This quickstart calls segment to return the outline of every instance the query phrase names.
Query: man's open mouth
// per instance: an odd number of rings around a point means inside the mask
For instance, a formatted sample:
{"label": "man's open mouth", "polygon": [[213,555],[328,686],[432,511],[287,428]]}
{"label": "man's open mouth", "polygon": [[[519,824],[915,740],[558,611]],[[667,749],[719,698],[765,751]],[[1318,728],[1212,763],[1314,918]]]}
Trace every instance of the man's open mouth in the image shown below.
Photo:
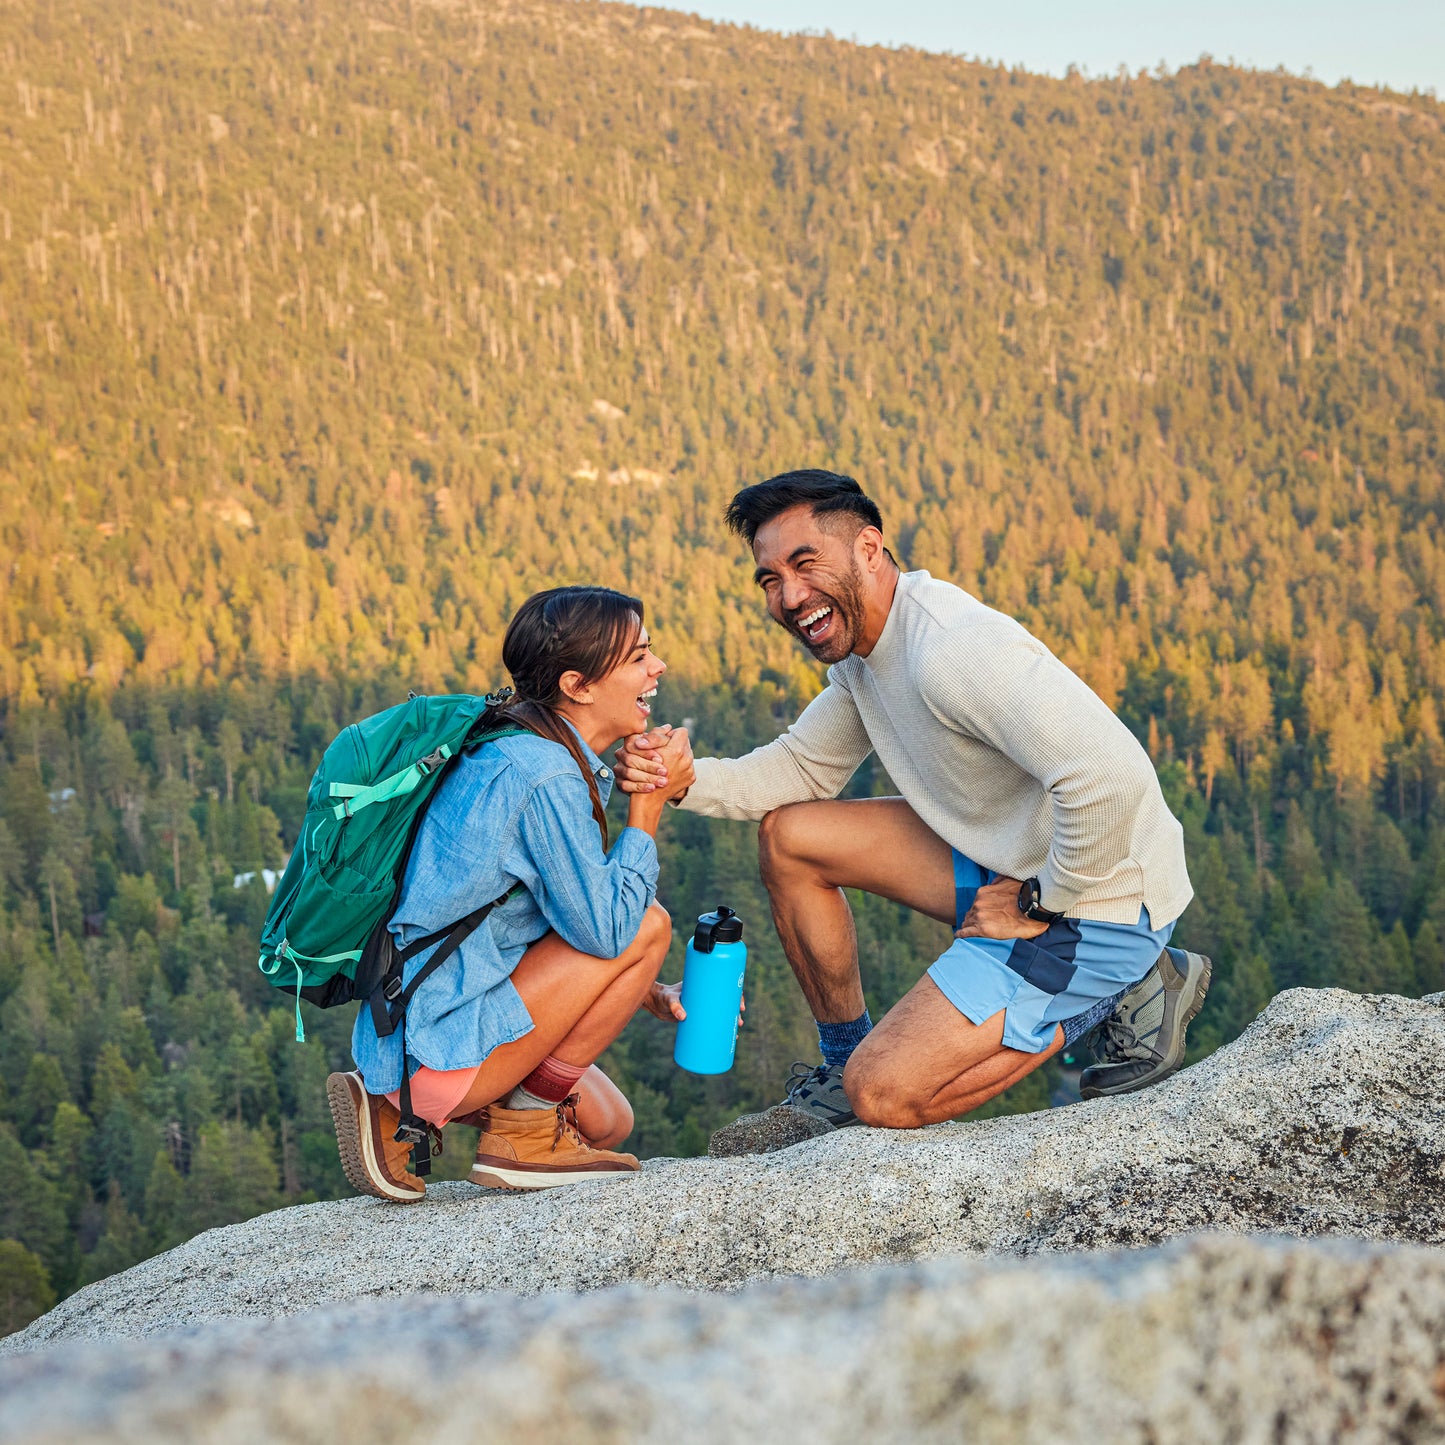
{"label": "man's open mouth", "polygon": [[658,690],[656,684],[650,689],[637,697],[637,706],[640,712],[646,716],[650,714],[652,710],[650,700],[656,696]]}
{"label": "man's open mouth", "polygon": [[815,644],[823,640],[829,633],[834,623],[834,610],[832,606],[825,604],[814,609],[797,620],[795,624],[799,631],[809,643]]}

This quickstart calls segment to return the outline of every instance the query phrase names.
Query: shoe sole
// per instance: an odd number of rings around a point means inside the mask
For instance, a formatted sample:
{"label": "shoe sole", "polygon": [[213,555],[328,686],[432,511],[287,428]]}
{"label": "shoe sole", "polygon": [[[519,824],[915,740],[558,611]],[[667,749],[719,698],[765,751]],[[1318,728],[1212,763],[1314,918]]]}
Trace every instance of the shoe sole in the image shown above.
{"label": "shoe sole", "polygon": [[482,1166],[474,1165],[469,1174],[469,1181],[479,1187],[515,1191],[536,1191],[584,1182],[635,1176],[639,1171],[631,1169],[559,1171],[542,1174],[528,1169],[510,1169],[494,1165]]}
{"label": "shoe sole", "polygon": [[348,1074],[334,1073],[327,1080],[328,1102],[336,1133],[341,1165],[348,1182],[359,1193],[397,1203],[413,1203],[424,1197],[425,1190],[404,1190],[390,1183],[378,1167],[370,1128],[363,1127],[361,1113],[363,1106],[356,1101]]}
{"label": "shoe sole", "polygon": [[[1188,1027],[1202,1010],[1212,981],[1212,960],[1207,956],[1178,950],[1189,962],[1190,974],[1196,961],[1201,966],[1193,981],[1194,997],[1181,1014],[1174,1045],[1162,1068],[1154,1073],[1115,1088],[1106,1089],[1094,1088],[1081,1091],[1081,1098],[1114,1097],[1141,1090],[1161,1082],[1182,1068],[1186,1050],[1186,1036]],[[1187,974],[1184,989],[1190,988],[1190,980]]]}

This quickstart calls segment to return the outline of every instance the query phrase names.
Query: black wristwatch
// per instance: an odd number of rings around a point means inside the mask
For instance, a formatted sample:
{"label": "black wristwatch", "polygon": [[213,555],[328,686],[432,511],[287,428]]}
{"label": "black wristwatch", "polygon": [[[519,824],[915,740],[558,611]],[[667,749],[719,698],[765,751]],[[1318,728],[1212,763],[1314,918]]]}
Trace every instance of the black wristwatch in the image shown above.
{"label": "black wristwatch", "polygon": [[1023,915],[1032,920],[1052,925],[1063,920],[1066,914],[1043,909],[1040,902],[1041,894],[1039,880],[1035,877],[1022,881],[1018,896],[1018,908]]}

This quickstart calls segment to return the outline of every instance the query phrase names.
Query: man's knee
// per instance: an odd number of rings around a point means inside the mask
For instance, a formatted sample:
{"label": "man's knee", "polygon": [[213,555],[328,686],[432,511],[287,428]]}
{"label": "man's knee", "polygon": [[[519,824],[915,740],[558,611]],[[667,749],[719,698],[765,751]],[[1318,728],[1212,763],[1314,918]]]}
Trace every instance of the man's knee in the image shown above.
{"label": "man's knee", "polygon": [[844,1090],[854,1112],[863,1123],[872,1127],[906,1129],[919,1127],[926,1121],[923,1109],[924,1101],[918,1097],[908,1080],[888,1069],[884,1060],[875,1059],[861,1049],[849,1060],[844,1072]]}
{"label": "man's knee", "polygon": [[779,879],[792,867],[807,859],[811,831],[805,821],[810,804],[788,804],[768,812],[761,821],[758,834],[760,871],[765,884]]}

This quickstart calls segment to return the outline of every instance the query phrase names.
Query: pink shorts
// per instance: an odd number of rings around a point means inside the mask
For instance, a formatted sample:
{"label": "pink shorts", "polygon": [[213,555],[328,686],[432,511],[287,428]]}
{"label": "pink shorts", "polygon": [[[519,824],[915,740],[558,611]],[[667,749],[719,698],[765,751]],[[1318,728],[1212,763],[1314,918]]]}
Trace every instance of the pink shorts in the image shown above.
{"label": "pink shorts", "polygon": [[[419,1117],[441,1127],[448,1123],[453,1113],[469,1092],[480,1068],[479,1066],[454,1070],[436,1070],[420,1065],[410,1080],[412,1108]],[[396,1090],[386,1096],[394,1106],[400,1108],[400,1091]]]}

